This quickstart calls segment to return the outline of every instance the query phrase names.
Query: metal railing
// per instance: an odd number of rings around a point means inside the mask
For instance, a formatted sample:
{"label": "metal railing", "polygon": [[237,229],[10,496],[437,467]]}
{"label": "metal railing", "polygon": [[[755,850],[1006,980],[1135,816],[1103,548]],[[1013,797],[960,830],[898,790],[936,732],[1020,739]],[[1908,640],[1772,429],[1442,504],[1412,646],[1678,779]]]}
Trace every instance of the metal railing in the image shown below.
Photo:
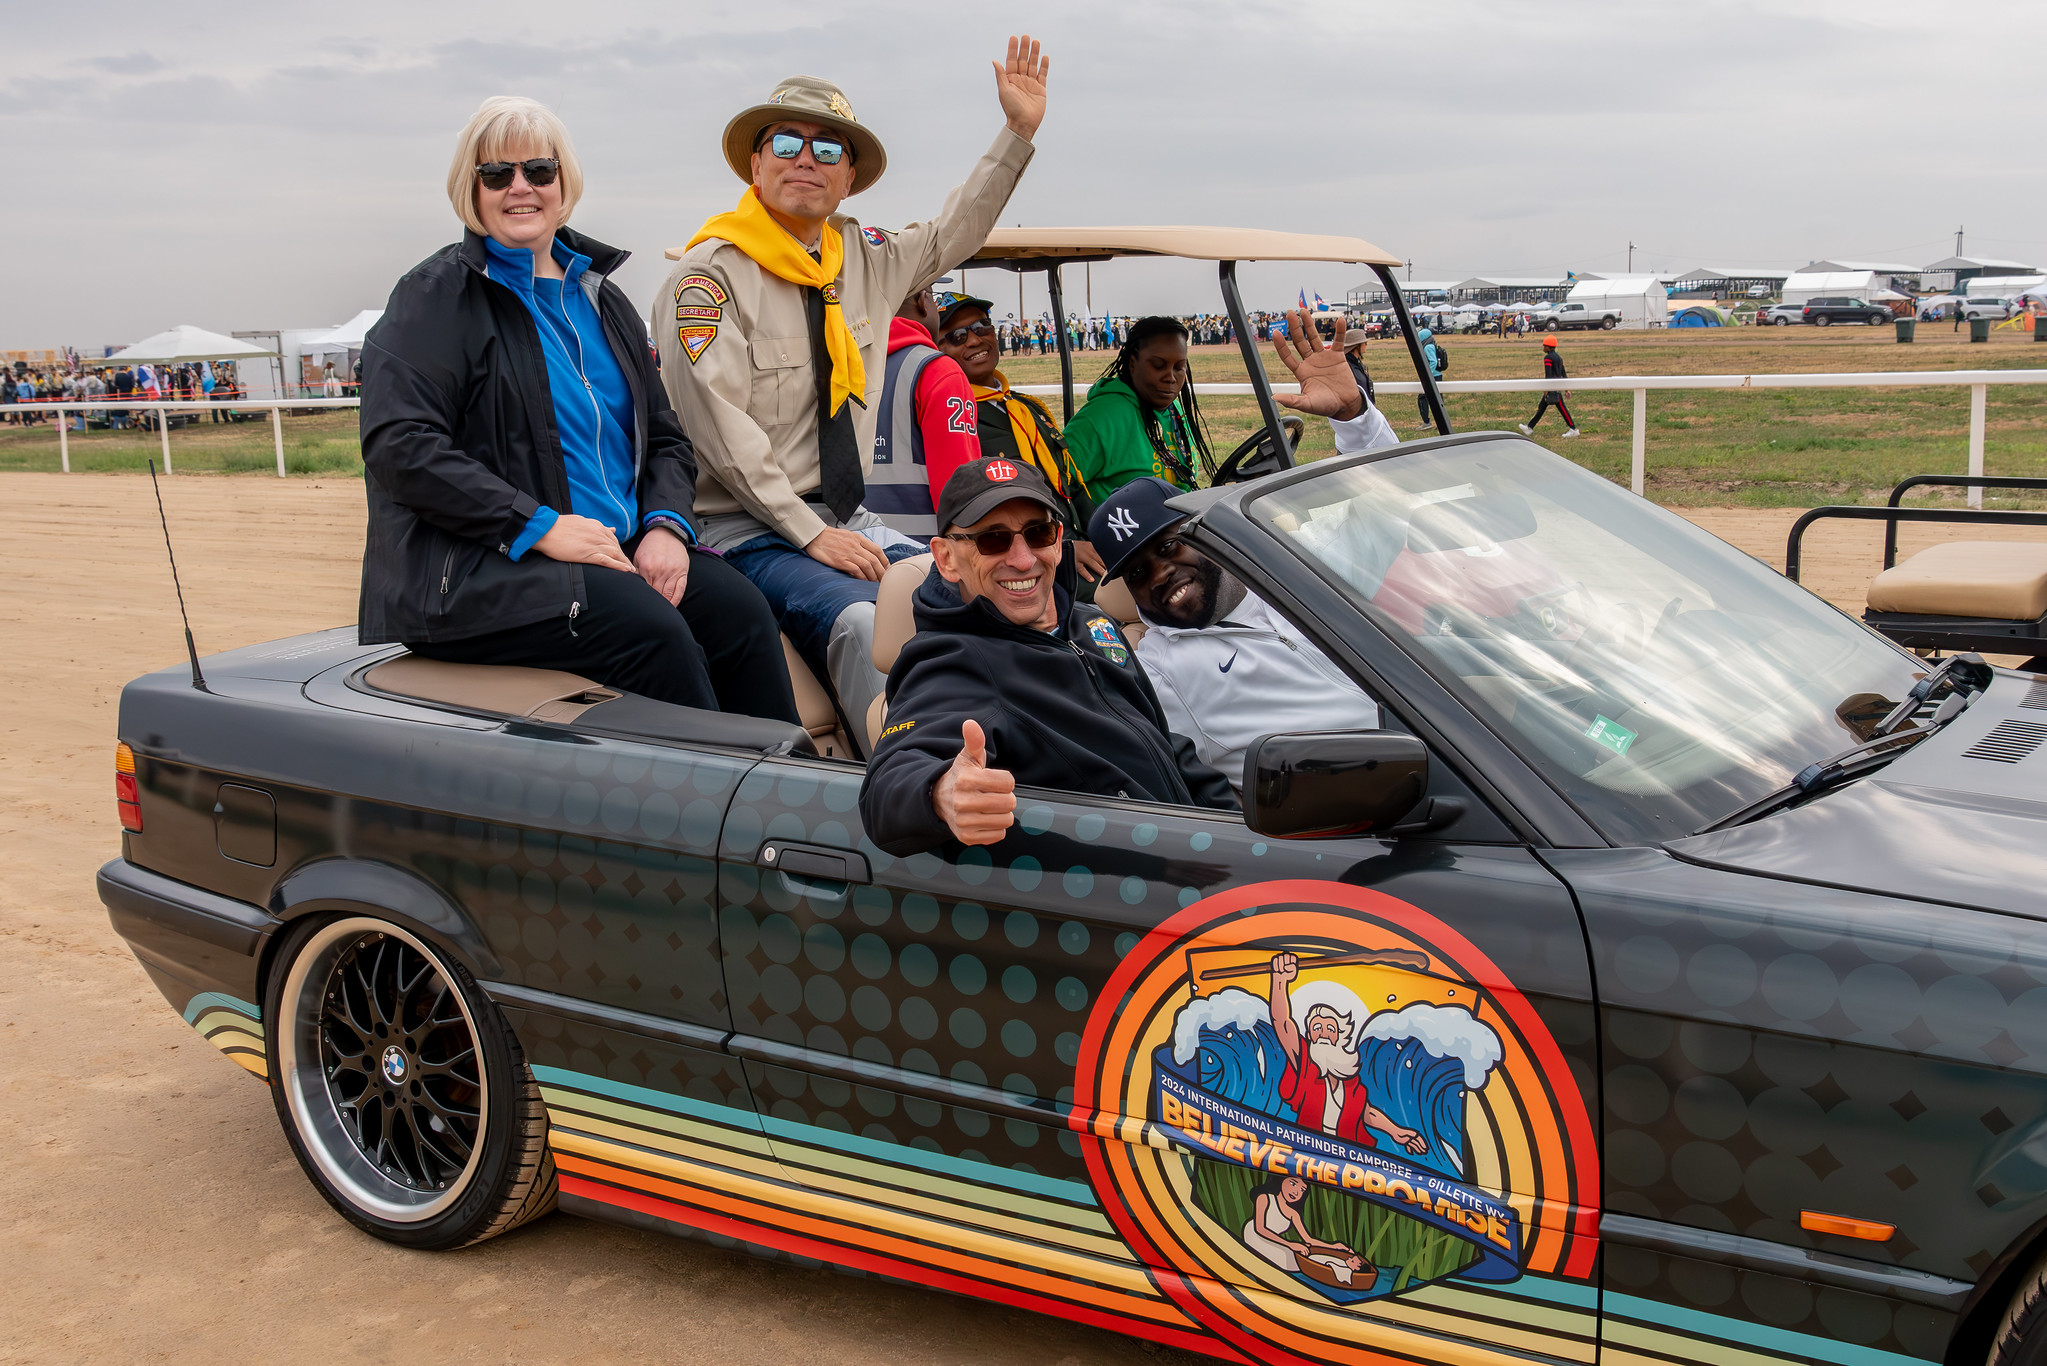
{"label": "metal railing", "polygon": [[[1578,378],[1438,381],[1437,389],[1445,395],[1471,393],[1631,391],[1633,398],[1631,489],[1638,495],[1644,494],[1646,475],[1647,393],[1652,390],[1759,389],[1893,387],[1969,387],[1970,397],[1968,475],[1983,477],[1987,390],[1992,384],[2047,385],[2047,369],[2014,369],[1803,374],[1768,374],[1617,376]],[[1419,381],[1385,381],[1374,385],[1380,394],[1418,394],[1423,390]],[[1201,394],[1252,394],[1253,386],[1246,384],[1202,384]],[[1059,386],[1017,385],[1017,392],[1035,394],[1060,393]],[[1969,488],[1968,506],[1980,508],[1983,496],[1980,487]],[[1275,392],[1298,392],[1298,385],[1273,385]]]}
{"label": "metal railing", "polygon": [[[1987,393],[1991,385],[2047,385],[2047,369],[2014,369],[1796,374],[1665,375],[1439,381],[1437,389],[1446,394],[1632,391],[1633,395],[1631,489],[1643,495],[1646,481],[1647,394],[1652,390],[1699,390],[1893,387],[1966,387],[1971,391],[1967,474],[1983,478]],[[0,404],[0,411],[58,415],[66,412],[149,411],[157,413],[165,470],[172,468],[168,425],[161,420],[167,412],[270,411],[279,477],[286,477],[281,410],[360,407],[360,397],[337,398],[212,401],[73,401]],[[1419,381],[1383,381],[1374,386],[1380,394],[1419,394],[1423,389]],[[1202,384],[1202,394],[1253,395],[1250,383]],[[1060,384],[1013,385],[1015,392],[1043,396],[1062,394]],[[68,425],[59,421],[60,455],[64,472],[69,473]],[[1981,507],[1982,488],[1969,487],[1968,506]],[[1296,384],[1273,384],[1273,392],[1299,392]],[[1075,385],[1076,397],[1085,395],[1091,385]]]}

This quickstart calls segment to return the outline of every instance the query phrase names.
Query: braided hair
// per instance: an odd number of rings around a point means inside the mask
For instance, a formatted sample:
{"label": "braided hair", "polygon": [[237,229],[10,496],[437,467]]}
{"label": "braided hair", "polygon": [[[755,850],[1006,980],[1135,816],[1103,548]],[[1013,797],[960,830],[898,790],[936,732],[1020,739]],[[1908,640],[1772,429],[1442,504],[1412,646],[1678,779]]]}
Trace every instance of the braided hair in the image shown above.
{"label": "braided hair", "polygon": [[[1096,383],[1116,378],[1135,389],[1134,370],[1140,352],[1147,343],[1165,336],[1189,337],[1189,328],[1175,317],[1151,316],[1138,319],[1130,328],[1112,363],[1104,370]],[[1216,467],[1189,370],[1189,379],[1178,400],[1193,447],[1199,454],[1203,470],[1212,477]],[[1180,476],[1190,488],[1195,484],[1194,474],[1168,448],[1159,413],[1140,400],[1139,405],[1148,441],[1161,462]]]}

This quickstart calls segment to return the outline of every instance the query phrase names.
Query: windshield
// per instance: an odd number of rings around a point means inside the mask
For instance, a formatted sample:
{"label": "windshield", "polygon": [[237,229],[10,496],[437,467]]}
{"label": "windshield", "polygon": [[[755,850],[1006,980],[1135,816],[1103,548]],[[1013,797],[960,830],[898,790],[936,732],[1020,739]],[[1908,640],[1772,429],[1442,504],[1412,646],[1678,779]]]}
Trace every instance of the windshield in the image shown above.
{"label": "windshield", "polygon": [[1398,455],[1337,470],[1253,500],[1249,512],[1362,606],[1617,841],[1658,841],[1692,833],[1780,788],[1805,766],[1861,741],[1921,672],[1911,657],[1760,563],[1678,517],[1527,441],[1497,440]]}

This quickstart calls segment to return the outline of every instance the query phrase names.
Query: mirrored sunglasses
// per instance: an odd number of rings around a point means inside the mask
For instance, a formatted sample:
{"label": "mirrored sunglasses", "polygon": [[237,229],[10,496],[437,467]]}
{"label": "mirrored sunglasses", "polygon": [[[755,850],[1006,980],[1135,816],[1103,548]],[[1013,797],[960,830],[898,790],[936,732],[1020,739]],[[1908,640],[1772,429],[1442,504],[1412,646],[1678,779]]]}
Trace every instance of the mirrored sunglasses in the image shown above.
{"label": "mirrored sunglasses", "polygon": [[841,139],[825,136],[817,136],[806,139],[799,134],[780,132],[772,135],[769,141],[770,150],[775,157],[787,160],[797,158],[807,139],[815,160],[821,165],[837,165],[845,155],[845,144]]}
{"label": "mirrored sunglasses", "polygon": [[986,337],[993,334],[995,330],[992,324],[984,320],[973,324],[965,325],[949,330],[937,339],[943,345],[960,346],[974,336]]}
{"label": "mirrored sunglasses", "polygon": [[554,183],[559,173],[560,163],[557,158],[538,158],[519,162],[493,162],[480,164],[475,171],[482,186],[494,191],[505,190],[512,184],[515,172],[522,172],[529,185],[538,188]]}

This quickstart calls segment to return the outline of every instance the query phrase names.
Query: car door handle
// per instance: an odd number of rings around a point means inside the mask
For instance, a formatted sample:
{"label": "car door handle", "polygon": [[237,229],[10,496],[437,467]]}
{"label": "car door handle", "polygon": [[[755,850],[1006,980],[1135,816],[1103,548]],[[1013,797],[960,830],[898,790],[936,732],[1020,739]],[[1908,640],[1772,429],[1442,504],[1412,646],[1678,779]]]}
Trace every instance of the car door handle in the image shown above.
{"label": "car door handle", "polygon": [[763,844],[756,861],[762,866],[780,871],[786,875],[847,884],[868,884],[873,880],[867,859],[858,852],[819,846],[771,840]]}

